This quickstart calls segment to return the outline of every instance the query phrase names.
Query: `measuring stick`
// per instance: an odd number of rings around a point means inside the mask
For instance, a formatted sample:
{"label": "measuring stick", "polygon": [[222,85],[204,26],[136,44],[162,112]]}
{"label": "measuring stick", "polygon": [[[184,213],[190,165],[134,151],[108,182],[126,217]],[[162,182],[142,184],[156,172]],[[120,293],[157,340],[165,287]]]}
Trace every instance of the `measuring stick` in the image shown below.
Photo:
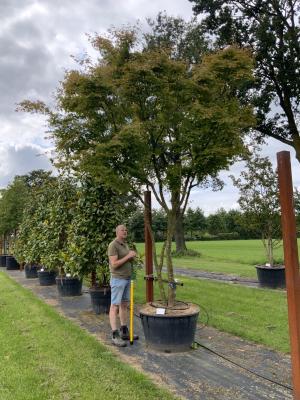
{"label": "measuring stick", "polygon": [[129,331],[130,342],[131,346],[133,343],[133,339],[134,335],[133,328],[134,306],[134,281],[135,280],[131,279],[130,292],[130,333]]}

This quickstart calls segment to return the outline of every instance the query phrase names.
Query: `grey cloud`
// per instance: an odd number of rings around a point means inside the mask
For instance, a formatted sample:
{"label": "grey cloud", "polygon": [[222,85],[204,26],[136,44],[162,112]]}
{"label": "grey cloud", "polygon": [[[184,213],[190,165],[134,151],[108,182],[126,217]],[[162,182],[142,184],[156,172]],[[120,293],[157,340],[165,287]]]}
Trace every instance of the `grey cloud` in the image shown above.
{"label": "grey cloud", "polygon": [[[169,0],[149,2],[145,0],[133,1],[92,0],[88,2],[81,0],[75,2],[71,0],[45,0],[41,1],[31,0],[1,0],[0,5],[1,24],[0,29],[0,118],[5,121],[6,126],[10,125],[12,132],[20,130],[20,116],[15,114],[16,104],[24,99],[39,99],[49,103],[58,86],[60,81],[63,77],[64,71],[74,65],[70,55],[82,54],[89,46],[85,33],[104,32],[112,25],[119,26],[128,22],[132,23],[141,18],[143,22],[148,15],[155,16],[161,9],[168,8],[179,10],[171,13],[176,15],[182,7],[192,15],[191,5],[184,0],[173,2]],[[31,127],[23,127],[23,130],[27,130]]]}
{"label": "grey cloud", "polygon": [[15,175],[20,175],[25,174],[35,169],[54,170],[46,153],[46,149],[43,148],[36,145],[26,145],[21,147],[9,146],[0,146],[0,187],[5,187],[8,183],[12,181]]}

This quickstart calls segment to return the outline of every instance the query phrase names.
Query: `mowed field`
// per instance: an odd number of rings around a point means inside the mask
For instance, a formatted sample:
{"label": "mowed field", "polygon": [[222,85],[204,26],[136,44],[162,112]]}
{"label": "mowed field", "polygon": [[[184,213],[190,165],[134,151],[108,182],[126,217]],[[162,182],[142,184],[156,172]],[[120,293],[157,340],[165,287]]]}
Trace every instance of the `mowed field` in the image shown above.
{"label": "mowed field", "polygon": [[[223,241],[197,241],[187,242],[188,249],[195,250],[199,252],[201,256],[195,257],[190,256],[186,257],[174,257],[173,262],[175,267],[194,269],[231,275],[235,275],[243,277],[256,277],[256,272],[255,265],[267,262],[262,241],[258,240],[225,240]],[[283,249],[281,244],[274,252],[275,261],[282,263],[283,259]],[[138,243],[137,248],[140,253],[144,255],[144,243]],[[157,243],[157,253],[159,253],[163,243]]]}

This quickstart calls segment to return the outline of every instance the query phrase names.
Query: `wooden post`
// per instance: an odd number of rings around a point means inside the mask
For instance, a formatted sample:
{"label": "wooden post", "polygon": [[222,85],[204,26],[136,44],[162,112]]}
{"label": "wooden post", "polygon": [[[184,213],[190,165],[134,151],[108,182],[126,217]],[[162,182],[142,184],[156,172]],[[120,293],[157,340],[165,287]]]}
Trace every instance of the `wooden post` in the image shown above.
{"label": "wooden post", "polygon": [[288,309],[289,331],[290,335],[292,370],[293,394],[295,400],[300,400],[300,286],[299,269],[298,252],[296,230],[296,224],[294,210],[292,177],[290,159],[290,154],[287,150],[277,153],[278,172],[279,180],[279,189],[281,209],[281,219],[283,235],[284,255],[286,282]]}
{"label": "wooden post", "polygon": [[149,226],[151,227],[152,222],[151,203],[151,191],[145,191],[144,194],[145,209],[144,210],[144,220],[145,252],[145,256],[146,288],[146,302],[152,302],[153,300],[153,248],[151,236],[149,230]]}

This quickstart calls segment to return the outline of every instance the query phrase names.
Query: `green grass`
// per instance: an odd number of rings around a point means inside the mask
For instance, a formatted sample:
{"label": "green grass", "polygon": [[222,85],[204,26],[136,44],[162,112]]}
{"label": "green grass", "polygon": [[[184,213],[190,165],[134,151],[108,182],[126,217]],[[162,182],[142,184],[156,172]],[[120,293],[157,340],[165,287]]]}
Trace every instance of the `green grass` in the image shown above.
{"label": "green grass", "polygon": [[[263,246],[261,240],[230,240],[226,241],[199,241],[187,242],[188,249],[196,250],[202,254],[198,257],[173,257],[174,267],[195,269],[212,272],[236,275],[243,277],[256,277],[256,272],[255,265],[265,263],[266,260]],[[283,255],[281,246],[275,250],[275,259],[282,260]],[[136,246],[140,252],[144,253],[144,244],[140,243]],[[158,242],[156,251],[160,251],[162,244]]]}
{"label": "green grass", "polygon": [[[232,285],[220,283],[213,283],[206,280],[197,280],[180,277],[180,281],[184,283],[184,287],[178,287],[177,292],[177,299],[188,301],[198,304],[206,309],[209,315],[208,325],[251,341],[262,344],[279,351],[286,352],[290,352],[289,343],[287,314],[286,293],[283,291],[277,291],[265,289],[257,289],[245,287],[238,285]],[[136,301],[141,303],[145,302],[145,290],[144,286],[143,273],[139,273],[136,292]],[[157,284],[155,284],[155,299],[159,298]],[[200,321],[204,322],[206,318],[203,312],[200,316]]]}
{"label": "green grass", "polygon": [[0,400],[73,400],[80,399],[89,400],[104,399],[108,400],[141,399],[173,399],[174,397],[166,391],[155,386],[147,377],[121,362],[113,355],[111,351],[81,329],[62,317],[53,309],[38,299],[28,290],[21,287],[4,274],[0,272],[0,378]]}

